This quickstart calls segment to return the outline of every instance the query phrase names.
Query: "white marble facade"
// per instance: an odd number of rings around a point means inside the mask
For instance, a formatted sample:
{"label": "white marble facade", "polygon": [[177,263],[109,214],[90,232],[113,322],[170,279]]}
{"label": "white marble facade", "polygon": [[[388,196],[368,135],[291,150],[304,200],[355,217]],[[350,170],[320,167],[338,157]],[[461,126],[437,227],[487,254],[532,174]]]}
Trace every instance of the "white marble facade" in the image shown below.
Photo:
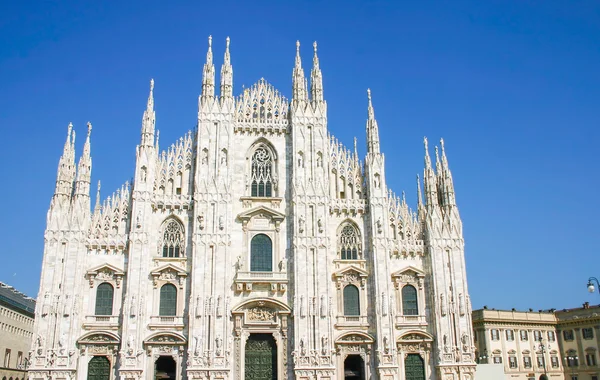
{"label": "white marble facade", "polygon": [[275,378],[318,379],[407,379],[472,380],[475,369],[471,311],[466,278],[462,227],[443,143],[433,165],[426,147],[423,196],[419,179],[416,212],[387,187],[384,161],[370,91],[367,110],[367,154],[363,159],[337,141],[327,128],[327,112],[316,45],[308,89],[297,44],[291,102],[263,79],[234,98],[228,38],[220,76],[220,94],[215,95],[215,72],[210,38],[195,129],[161,152],[155,123],[153,81],[143,118],[141,140],[136,148],[135,177],[103,202],[90,207],[90,123],[82,157],[75,165],[75,134],[71,124],[59,166],[55,192],[48,212],[44,253],[29,379],[246,379]]}

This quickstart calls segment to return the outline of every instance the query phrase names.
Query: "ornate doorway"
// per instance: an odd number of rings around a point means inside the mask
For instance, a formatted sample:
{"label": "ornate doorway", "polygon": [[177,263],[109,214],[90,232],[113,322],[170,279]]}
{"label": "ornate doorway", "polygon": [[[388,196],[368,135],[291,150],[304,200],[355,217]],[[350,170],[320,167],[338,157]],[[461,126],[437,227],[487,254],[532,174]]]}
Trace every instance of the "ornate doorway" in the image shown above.
{"label": "ornate doorway", "polygon": [[245,380],[277,380],[277,349],[275,341],[272,334],[250,334],[245,347]]}
{"label": "ornate doorway", "polygon": [[176,380],[176,363],[172,356],[160,356],[155,363],[155,375],[154,380]]}
{"label": "ornate doorway", "polygon": [[95,356],[89,361],[88,368],[88,375],[87,380],[110,380],[110,363],[107,357],[103,356]]}
{"label": "ornate doorway", "polygon": [[344,380],[365,380],[364,371],[364,361],[360,355],[348,355],[344,362]]}
{"label": "ornate doorway", "polygon": [[408,354],[405,359],[405,380],[425,380],[425,375],[424,362],[422,358],[419,354]]}

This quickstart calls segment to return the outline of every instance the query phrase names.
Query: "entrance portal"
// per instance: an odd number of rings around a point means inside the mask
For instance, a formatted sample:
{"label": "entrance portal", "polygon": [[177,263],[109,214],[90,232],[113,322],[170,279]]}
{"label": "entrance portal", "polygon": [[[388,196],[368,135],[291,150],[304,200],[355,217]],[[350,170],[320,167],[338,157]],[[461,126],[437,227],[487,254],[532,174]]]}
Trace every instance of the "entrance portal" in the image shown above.
{"label": "entrance portal", "polygon": [[405,361],[405,380],[425,380],[424,362],[422,358],[419,354],[407,354]]}
{"label": "entrance portal", "polygon": [[154,380],[176,380],[176,363],[174,359],[170,356],[160,356],[155,363],[155,375]]}
{"label": "entrance portal", "polygon": [[87,380],[110,380],[110,363],[107,357],[103,356],[95,356],[89,361],[88,368],[88,375]]}
{"label": "entrance portal", "polygon": [[275,341],[271,334],[250,334],[245,347],[245,380],[277,380],[277,349]]}
{"label": "entrance portal", "polygon": [[364,371],[365,371],[364,366],[364,361],[360,355],[348,355],[344,362],[344,380],[365,380]]}

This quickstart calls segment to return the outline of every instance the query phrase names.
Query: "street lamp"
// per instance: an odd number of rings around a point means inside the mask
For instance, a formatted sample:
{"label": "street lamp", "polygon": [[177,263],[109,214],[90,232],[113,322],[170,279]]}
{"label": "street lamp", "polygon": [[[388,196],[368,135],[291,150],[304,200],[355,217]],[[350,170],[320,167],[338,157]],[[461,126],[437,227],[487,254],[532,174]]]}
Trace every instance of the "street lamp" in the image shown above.
{"label": "street lamp", "polygon": [[588,280],[587,286],[588,290],[590,293],[594,293],[596,289],[596,285],[595,287],[593,281],[595,281],[599,292],[600,294],[600,284],[598,279],[594,277],[590,277]]}
{"label": "street lamp", "polygon": [[578,356],[576,355],[570,355],[565,358],[569,367],[571,367],[571,379],[573,379],[575,378],[575,374],[574,367],[578,360]]}
{"label": "street lamp", "polygon": [[538,340],[539,344],[539,349],[541,350],[542,354],[542,361],[544,372],[544,374],[540,376],[539,380],[548,380],[547,373],[545,358],[545,355],[546,349],[550,349],[550,345],[549,344],[545,345],[543,343],[543,337],[540,335]]}
{"label": "street lamp", "polygon": [[[479,356],[479,362],[483,364],[487,364],[488,355],[487,350],[488,349],[484,349],[484,351],[483,355]],[[485,363],[482,362],[485,361]]]}

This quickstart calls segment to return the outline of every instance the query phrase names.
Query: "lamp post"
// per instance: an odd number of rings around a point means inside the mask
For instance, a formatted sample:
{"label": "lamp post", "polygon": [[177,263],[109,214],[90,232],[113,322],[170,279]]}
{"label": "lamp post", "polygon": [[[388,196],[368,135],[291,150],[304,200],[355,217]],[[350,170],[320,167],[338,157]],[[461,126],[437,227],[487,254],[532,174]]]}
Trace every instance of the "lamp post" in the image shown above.
{"label": "lamp post", "polygon": [[[483,355],[479,356],[479,362],[483,364],[488,364],[487,359],[488,361],[488,356],[487,349],[484,349]],[[483,362],[484,360],[485,362],[485,363]]]}
{"label": "lamp post", "polygon": [[578,356],[576,355],[570,355],[565,358],[569,367],[571,367],[571,378],[572,380],[575,376],[574,373],[574,369],[576,361],[578,360]]}
{"label": "lamp post", "polygon": [[539,349],[541,350],[542,354],[542,361],[544,372],[544,374],[540,376],[539,380],[548,380],[547,373],[547,371],[545,359],[545,355],[546,349],[550,349],[550,345],[549,344],[545,345],[543,342],[543,337],[540,335],[538,342],[539,342]]}
{"label": "lamp post", "polygon": [[[595,277],[591,277],[588,279],[587,288],[590,293],[594,293],[597,288],[599,293],[600,293],[600,285],[599,280]],[[595,287],[593,281],[595,281],[596,285]]]}

